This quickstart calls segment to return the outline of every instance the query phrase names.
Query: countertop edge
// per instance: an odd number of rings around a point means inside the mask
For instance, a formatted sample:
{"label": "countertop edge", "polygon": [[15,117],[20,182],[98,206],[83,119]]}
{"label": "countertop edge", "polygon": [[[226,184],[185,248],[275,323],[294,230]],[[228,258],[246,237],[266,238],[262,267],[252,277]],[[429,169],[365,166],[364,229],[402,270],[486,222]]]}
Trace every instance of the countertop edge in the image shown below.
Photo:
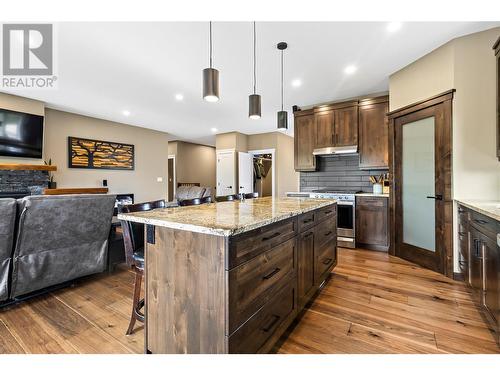
{"label": "countertop edge", "polygon": [[[455,199],[456,202],[470,209],[480,213],[493,219],[497,221],[500,221],[500,215],[493,212],[492,211],[479,206],[478,205],[482,203],[485,204],[491,203],[496,201],[483,201],[483,202],[479,200],[475,201],[476,200],[467,200]],[[500,206],[500,202],[496,203]]]}
{"label": "countertop edge", "polygon": [[262,221],[239,228],[233,229],[211,228],[203,226],[172,221],[167,221],[163,219],[144,218],[129,214],[123,213],[118,214],[117,217],[119,220],[123,220],[169,228],[173,229],[184,230],[199,233],[228,237],[237,235],[283,220],[296,216],[337,203],[337,201],[333,199],[328,201],[319,203],[316,206],[307,208],[294,212],[290,212],[271,219],[267,219]]}
{"label": "countertop edge", "polygon": [[379,194],[371,193],[356,193],[355,196],[369,197],[373,197],[388,198],[390,197],[389,193],[383,193]]}

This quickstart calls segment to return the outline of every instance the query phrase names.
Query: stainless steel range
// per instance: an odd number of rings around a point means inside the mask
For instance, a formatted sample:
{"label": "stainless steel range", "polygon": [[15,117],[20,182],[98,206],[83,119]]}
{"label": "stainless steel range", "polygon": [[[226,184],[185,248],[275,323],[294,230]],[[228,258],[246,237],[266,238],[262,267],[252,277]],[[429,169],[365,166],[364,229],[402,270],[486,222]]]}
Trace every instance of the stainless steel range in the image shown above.
{"label": "stainless steel range", "polygon": [[343,247],[352,248],[356,248],[355,235],[355,194],[360,192],[358,191],[335,191],[328,189],[322,189],[311,192],[287,193],[287,196],[292,197],[301,197],[320,198],[333,199],[337,200],[337,238],[338,246]]}

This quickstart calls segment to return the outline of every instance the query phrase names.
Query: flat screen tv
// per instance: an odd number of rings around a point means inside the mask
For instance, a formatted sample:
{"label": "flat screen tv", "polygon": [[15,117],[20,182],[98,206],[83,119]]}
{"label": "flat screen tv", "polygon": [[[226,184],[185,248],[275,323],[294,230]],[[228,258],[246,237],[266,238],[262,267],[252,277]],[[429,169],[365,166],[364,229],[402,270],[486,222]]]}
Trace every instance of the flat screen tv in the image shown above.
{"label": "flat screen tv", "polygon": [[43,132],[43,116],[36,115],[1,109],[0,110],[0,156],[22,157],[29,158],[42,158]]}

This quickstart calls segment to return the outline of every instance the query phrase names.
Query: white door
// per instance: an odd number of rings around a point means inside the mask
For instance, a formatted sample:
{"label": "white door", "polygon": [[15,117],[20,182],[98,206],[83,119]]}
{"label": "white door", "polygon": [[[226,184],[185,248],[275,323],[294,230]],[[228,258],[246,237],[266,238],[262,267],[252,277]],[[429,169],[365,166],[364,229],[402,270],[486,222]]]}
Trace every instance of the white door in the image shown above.
{"label": "white door", "polygon": [[217,180],[217,187],[216,196],[223,196],[237,193],[236,178],[235,151],[225,151],[223,152],[217,152],[217,166],[216,170]]}
{"label": "white door", "polygon": [[253,155],[248,153],[240,152],[238,154],[238,184],[239,188],[238,193],[253,193]]}

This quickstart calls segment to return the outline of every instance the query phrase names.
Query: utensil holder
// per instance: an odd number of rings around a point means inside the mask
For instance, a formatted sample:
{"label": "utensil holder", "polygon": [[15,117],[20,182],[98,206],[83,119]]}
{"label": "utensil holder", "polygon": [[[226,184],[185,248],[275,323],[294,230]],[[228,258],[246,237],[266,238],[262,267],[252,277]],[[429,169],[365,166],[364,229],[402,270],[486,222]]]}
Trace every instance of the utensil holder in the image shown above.
{"label": "utensil holder", "polygon": [[382,194],[383,188],[382,184],[380,183],[376,183],[374,184],[373,185],[373,194]]}

